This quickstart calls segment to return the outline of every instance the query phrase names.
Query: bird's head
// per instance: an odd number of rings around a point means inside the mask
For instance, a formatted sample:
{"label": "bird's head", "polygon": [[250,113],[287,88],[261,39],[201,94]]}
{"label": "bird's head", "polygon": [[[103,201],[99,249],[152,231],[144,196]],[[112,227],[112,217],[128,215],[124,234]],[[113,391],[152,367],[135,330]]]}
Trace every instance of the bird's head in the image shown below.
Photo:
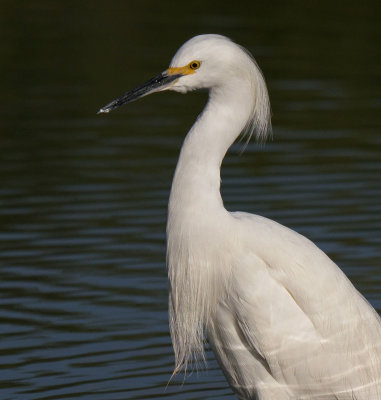
{"label": "bird's head", "polygon": [[169,68],[142,85],[126,93],[108,104],[99,110],[100,113],[106,113],[120,106],[152,93],[167,90],[171,90],[184,93],[188,91],[203,88],[209,88],[217,87],[229,81],[235,77],[241,77],[250,74],[255,64],[249,54],[241,47],[222,35],[210,34],[206,34],[193,37],[182,45],[176,53],[171,62]]}
{"label": "bird's head", "polygon": [[[169,68],[147,82],[126,93],[100,109],[97,113],[107,113],[118,107],[154,92],[169,90],[185,93],[191,90],[206,88],[211,90],[223,88],[225,93],[229,96],[238,93],[239,101],[244,103],[250,110],[246,129],[251,137],[254,128],[259,136],[264,135],[270,125],[270,108],[266,86],[260,70],[254,60],[246,50],[226,37],[214,34],[206,34],[193,37],[182,45],[176,53],[171,62]],[[247,97],[243,97],[246,92]]]}

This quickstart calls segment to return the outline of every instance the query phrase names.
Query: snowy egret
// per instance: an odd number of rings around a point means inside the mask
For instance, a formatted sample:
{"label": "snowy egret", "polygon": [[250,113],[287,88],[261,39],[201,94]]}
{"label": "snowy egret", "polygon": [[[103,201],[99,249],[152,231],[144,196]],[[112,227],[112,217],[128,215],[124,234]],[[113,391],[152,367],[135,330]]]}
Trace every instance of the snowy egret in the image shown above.
{"label": "snowy egret", "polygon": [[152,92],[167,90],[182,92],[202,88],[209,89],[209,102],[184,140],[173,181],[169,202],[167,230],[167,261],[170,289],[170,327],[175,356],[175,373],[192,361],[204,357],[204,331],[220,365],[232,388],[240,399],[280,400],[287,399],[351,399],[372,400],[381,399],[381,322],[377,313],[330,258],[305,237],[269,219],[241,212],[229,212],[224,208],[220,193],[220,169],[225,153],[241,132],[264,138],[270,127],[270,109],[267,89],[259,68],[248,52],[227,38],[219,35],[200,35],[189,40],[177,51],[168,69],[145,84],[129,92],[99,110],[104,113]]}

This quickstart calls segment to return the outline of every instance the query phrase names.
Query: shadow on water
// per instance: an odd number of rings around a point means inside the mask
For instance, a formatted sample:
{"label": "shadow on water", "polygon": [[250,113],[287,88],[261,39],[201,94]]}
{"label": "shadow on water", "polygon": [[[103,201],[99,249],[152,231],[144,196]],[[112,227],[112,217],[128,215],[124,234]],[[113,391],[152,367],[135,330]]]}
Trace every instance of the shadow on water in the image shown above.
{"label": "shadow on water", "polygon": [[165,219],[170,183],[182,139],[206,100],[205,94],[164,94],[152,96],[108,116],[95,116],[96,109],[135,85],[163,70],[179,45],[194,34],[208,32],[224,33],[250,49],[256,56],[268,82],[273,107],[274,139],[262,148],[252,142],[241,157],[239,144],[234,146],[225,161],[223,171],[223,196],[228,209],[255,212],[279,221],[310,237],[341,266],[376,309],[381,310],[381,200],[380,94],[375,84],[380,64],[378,2],[347,2],[344,10],[339,2],[279,2],[266,3],[242,2],[233,10],[230,3],[203,2],[183,3],[173,7],[145,0],[140,3],[87,1],[48,2],[43,0],[20,5],[6,0],[1,4],[2,92],[0,147],[1,172],[0,207],[1,364],[0,391],[2,399],[84,399],[99,400],[168,398],[185,399],[207,399],[234,398],[210,353],[209,371],[194,374],[182,385],[181,377],[164,390],[174,365],[167,324],[167,286],[165,266]]}

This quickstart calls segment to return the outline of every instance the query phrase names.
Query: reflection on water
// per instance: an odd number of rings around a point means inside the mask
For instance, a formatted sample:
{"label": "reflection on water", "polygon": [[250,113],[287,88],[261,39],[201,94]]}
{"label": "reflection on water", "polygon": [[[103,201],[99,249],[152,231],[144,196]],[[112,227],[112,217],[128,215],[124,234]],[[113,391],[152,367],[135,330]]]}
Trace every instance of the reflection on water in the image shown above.
{"label": "reflection on water", "polygon": [[[374,86],[380,55],[377,37],[378,23],[370,1],[367,9],[353,2],[343,10],[331,2],[307,7],[298,2],[276,7],[262,6],[233,11],[208,5],[182,12],[147,3],[131,8],[121,1],[106,6],[99,1],[67,5],[39,1],[19,9],[6,1],[2,6],[1,41],[6,55],[0,68],[4,81],[0,142],[1,176],[0,207],[1,365],[0,389],[1,399],[147,399],[156,398],[207,399],[234,398],[210,353],[209,372],[194,373],[183,385],[181,377],[165,389],[173,364],[167,322],[167,286],[165,266],[165,224],[168,193],[181,141],[205,101],[205,94],[191,94],[186,97],[174,94],[155,95],[109,116],[95,116],[96,109],[122,92],[165,68],[178,45],[197,32],[215,32],[227,34],[254,51],[269,83],[274,115],[274,139],[263,148],[251,143],[243,156],[238,156],[242,145],[236,145],[225,160],[223,172],[223,196],[228,209],[254,212],[273,218],[310,237],[334,258],[377,309],[381,311],[381,184],[380,98]],[[178,37],[167,33],[178,30]]]}

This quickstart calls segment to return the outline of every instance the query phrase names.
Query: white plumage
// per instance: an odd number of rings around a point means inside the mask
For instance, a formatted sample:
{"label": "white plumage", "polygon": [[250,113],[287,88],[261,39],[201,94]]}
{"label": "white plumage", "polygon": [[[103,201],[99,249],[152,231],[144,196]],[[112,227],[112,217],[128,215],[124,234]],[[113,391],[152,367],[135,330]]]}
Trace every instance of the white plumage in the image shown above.
{"label": "white plumage", "polygon": [[150,92],[168,89],[183,92],[200,88],[209,88],[209,100],[205,109],[185,139],[174,176],[169,203],[167,233],[167,259],[170,288],[170,328],[176,360],[175,373],[194,359],[203,358],[204,328],[213,351],[232,388],[240,399],[281,400],[298,399],[381,400],[381,324],[378,314],[353,286],[340,269],[308,239],[275,222],[259,216],[239,212],[231,213],[224,208],[220,193],[220,167],[226,151],[243,130],[264,137],[270,128],[270,109],[266,86],[260,71],[246,51],[225,37],[217,35],[200,35],[186,42],[175,55],[168,70],[155,79],[114,101],[100,111],[105,112]]}

